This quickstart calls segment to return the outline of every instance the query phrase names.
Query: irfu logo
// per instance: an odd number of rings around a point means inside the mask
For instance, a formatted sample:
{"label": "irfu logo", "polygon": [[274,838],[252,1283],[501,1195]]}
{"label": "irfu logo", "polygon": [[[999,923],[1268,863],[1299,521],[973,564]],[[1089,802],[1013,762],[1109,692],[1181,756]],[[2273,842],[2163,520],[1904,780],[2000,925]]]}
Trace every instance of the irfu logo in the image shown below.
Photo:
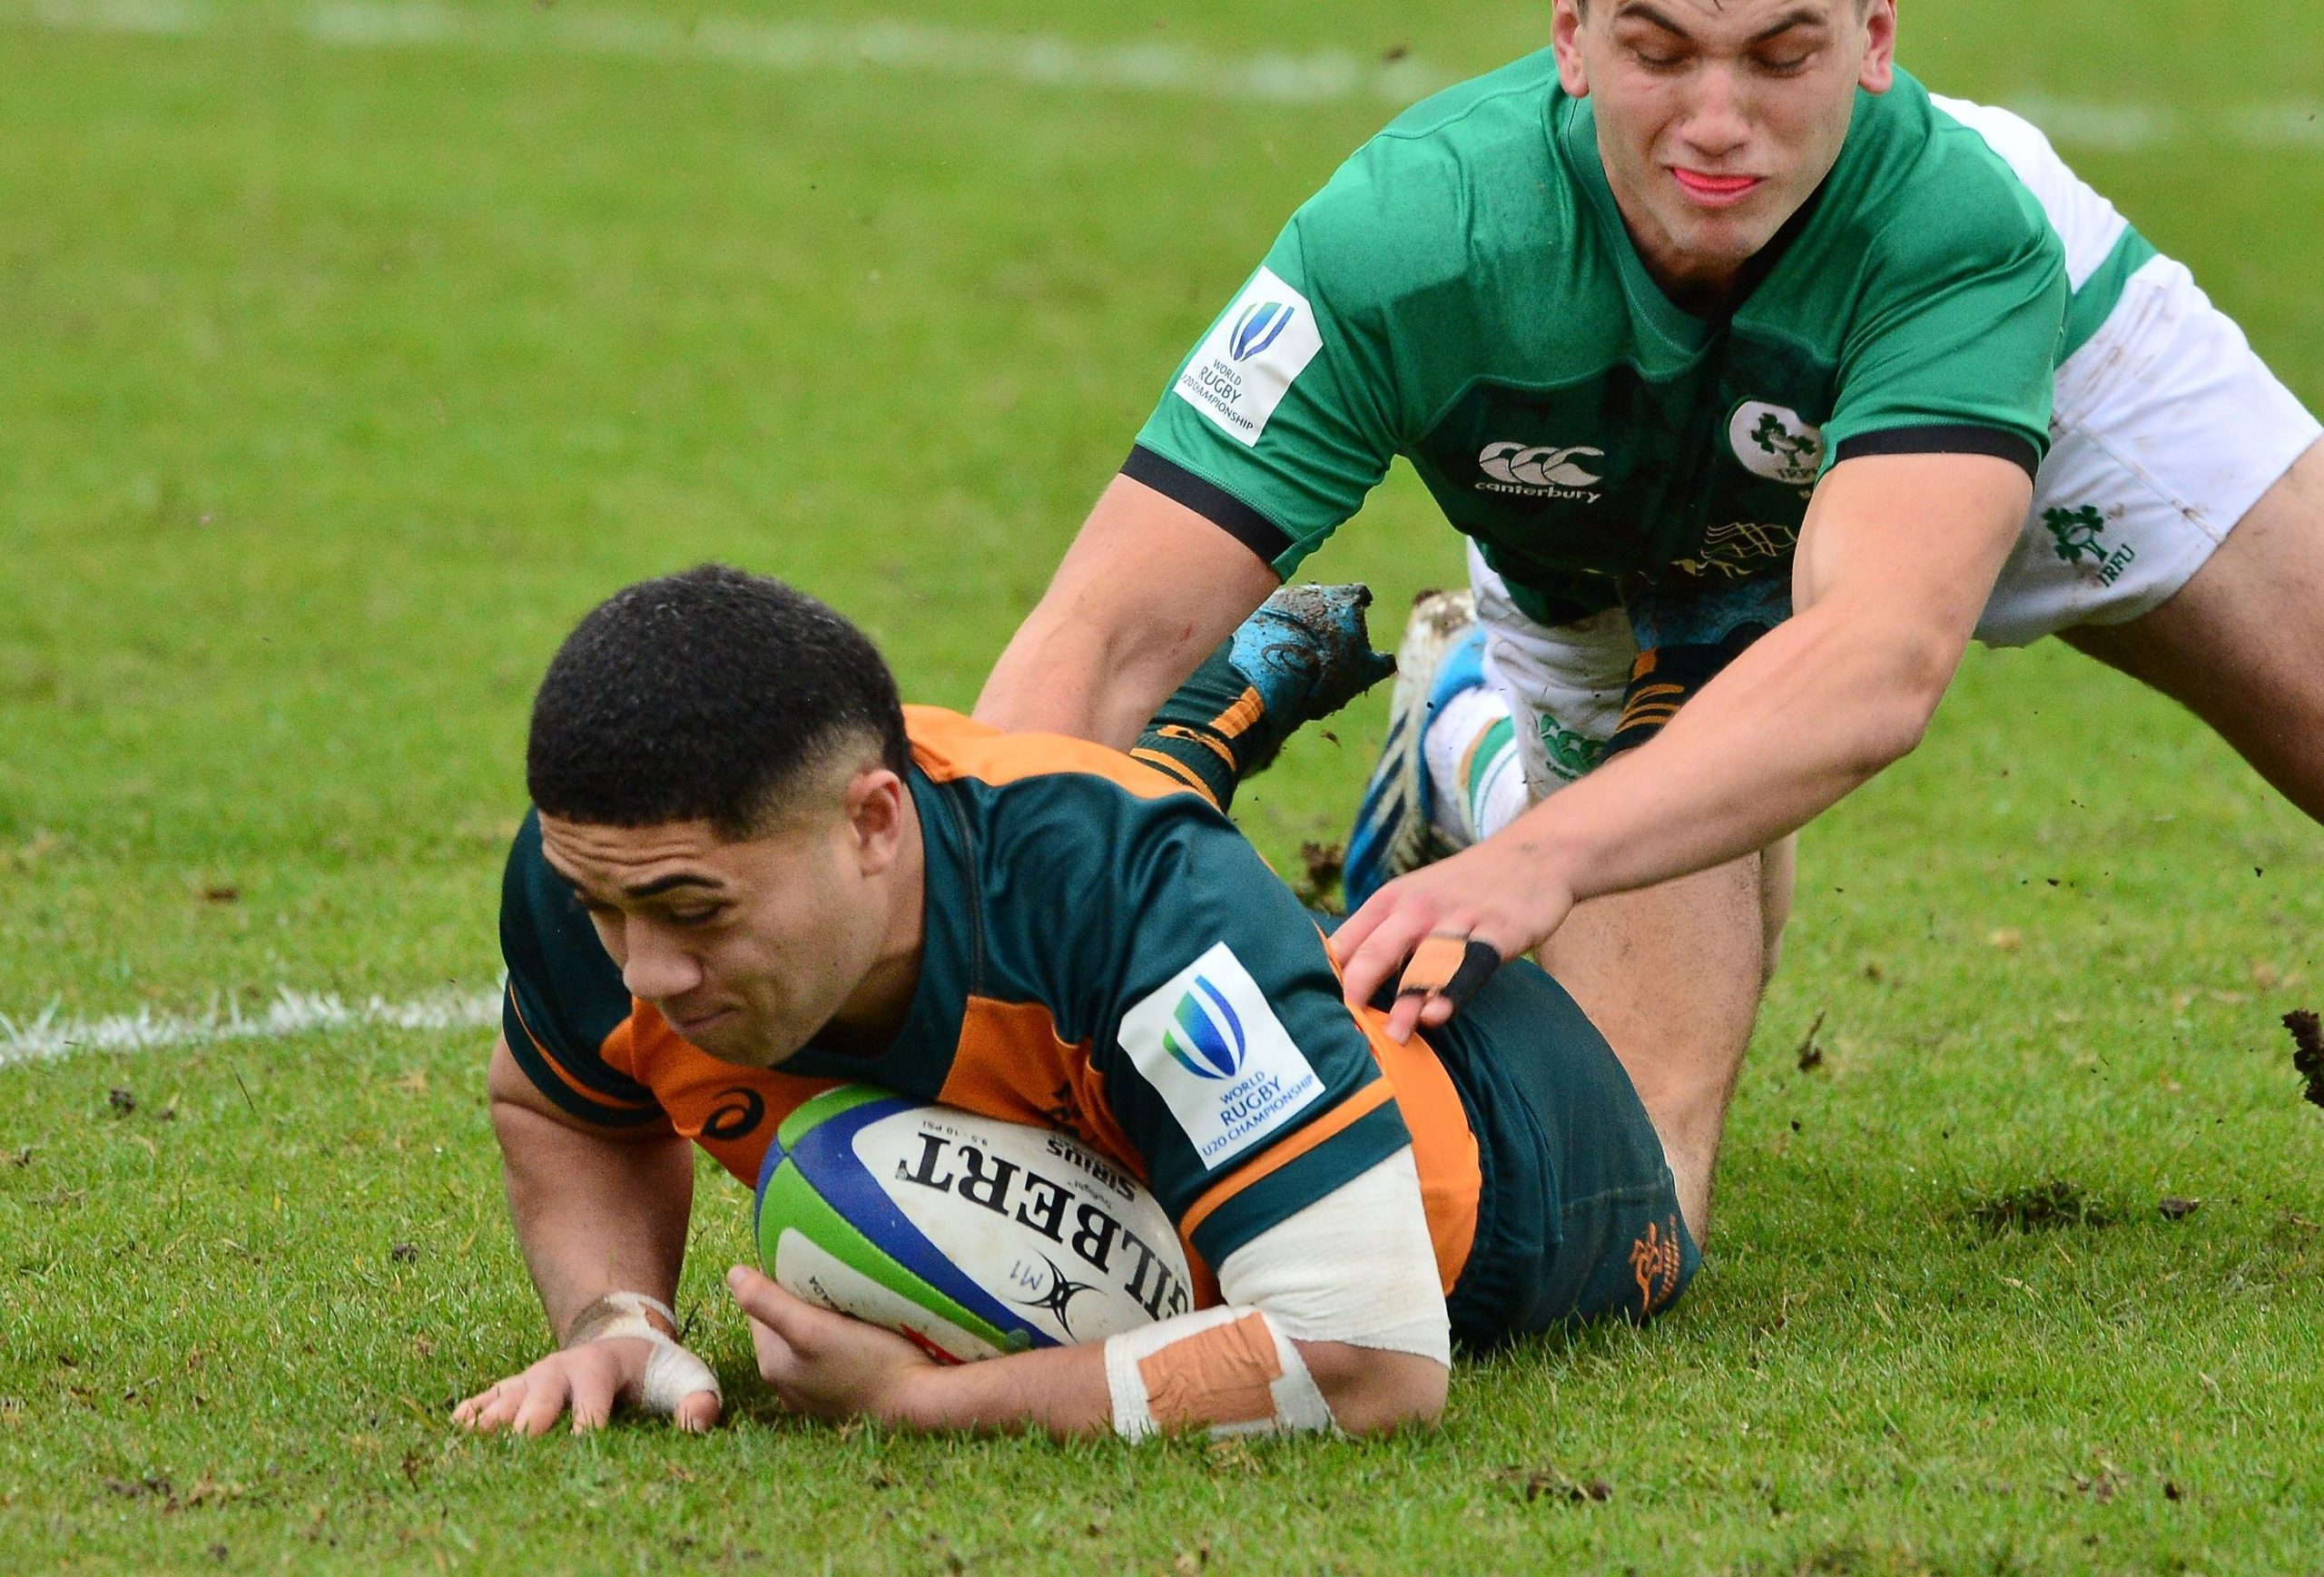
{"label": "irfu logo", "polygon": [[1822,445],[1820,437],[1791,431],[1777,413],[1771,411],[1763,416],[1750,437],[1762,451],[1777,457],[1787,478],[1796,474],[1813,475],[1813,468],[1820,458]]}
{"label": "irfu logo", "polygon": [[2102,540],[2109,522],[2096,506],[2084,505],[2074,508],[2052,508],[2043,510],[2042,520],[2053,537],[2060,560],[2078,567],[2085,564],[2102,585],[2112,586],[2137,557],[2135,546],[2126,544],[2111,551]]}
{"label": "irfu logo", "polygon": [[2043,520],[2056,540],[2058,556],[2068,563],[2081,563],[2086,554],[2091,561],[2102,567],[2108,553],[2099,540],[2105,529],[2104,517],[2095,506],[2085,506],[2073,509],[2053,508],[2043,510]]}
{"label": "irfu logo", "polygon": [[1576,781],[1598,765],[1604,754],[1605,744],[1565,728],[1544,715],[1539,720],[1539,735],[1551,768],[1561,778],[1568,782]]}
{"label": "irfu logo", "polygon": [[1825,453],[1825,441],[1821,431],[1790,409],[1762,401],[1745,401],[1730,418],[1728,439],[1738,460],[1751,473],[1791,487],[1807,488],[1812,486],[1820,471]]}

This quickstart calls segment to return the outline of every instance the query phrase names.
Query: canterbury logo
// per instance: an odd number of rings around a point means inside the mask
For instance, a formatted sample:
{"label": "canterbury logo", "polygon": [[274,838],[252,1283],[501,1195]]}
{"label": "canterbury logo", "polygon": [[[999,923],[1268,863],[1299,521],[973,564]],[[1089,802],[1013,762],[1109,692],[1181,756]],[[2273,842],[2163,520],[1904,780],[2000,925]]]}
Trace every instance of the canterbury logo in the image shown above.
{"label": "canterbury logo", "polygon": [[1565,448],[1529,447],[1509,441],[1488,446],[1479,456],[1480,468],[1492,479],[1515,486],[1545,488],[1585,488],[1599,483],[1603,478],[1573,462],[1577,457],[1592,459],[1603,458],[1605,450],[1580,446]]}

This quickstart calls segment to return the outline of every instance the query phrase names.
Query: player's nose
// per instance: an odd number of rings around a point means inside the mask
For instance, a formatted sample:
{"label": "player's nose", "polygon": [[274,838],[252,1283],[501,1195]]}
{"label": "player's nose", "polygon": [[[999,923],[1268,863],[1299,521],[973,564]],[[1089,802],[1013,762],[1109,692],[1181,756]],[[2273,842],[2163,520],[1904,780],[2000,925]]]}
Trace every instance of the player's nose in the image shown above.
{"label": "player's nose", "polygon": [[625,944],[622,971],[625,987],[635,998],[658,1003],[674,1000],[696,988],[704,980],[700,962],[665,929],[633,916],[625,922]]}
{"label": "player's nose", "polygon": [[1687,113],[1679,130],[1688,147],[1709,159],[1720,158],[1740,151],[1750,141],[1751,128],[1748,103],[1733,65],[1713,62],[1695,74]]}

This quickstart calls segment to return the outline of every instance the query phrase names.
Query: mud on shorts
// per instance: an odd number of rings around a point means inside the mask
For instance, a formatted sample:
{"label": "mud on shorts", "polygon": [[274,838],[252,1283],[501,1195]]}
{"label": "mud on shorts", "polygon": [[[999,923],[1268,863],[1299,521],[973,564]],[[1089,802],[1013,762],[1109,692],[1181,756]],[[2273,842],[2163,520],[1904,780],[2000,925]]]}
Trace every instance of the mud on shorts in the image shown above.
{"label": "mud on shorts", "polygon": [[[2057,371],[2051,450],[2039,472],[2032,510],[1975,633],[1988,646],[2021,646],[2075,626],[2123,624],[2156,608],[2189,582],[2250,509],[2324,433],[2324,428],[2260,361],[2234,321],[2214,308],[2182,264],[2159,256],[2138,270],[2105,325]],[[1512,707],[1529,789],[1537,799],[1593,767],[1617,725],[1638,643],[1621,609],[1551,629],[1528,620],[1472,547],[1469,566],[1486,639],[1486,673]]]}

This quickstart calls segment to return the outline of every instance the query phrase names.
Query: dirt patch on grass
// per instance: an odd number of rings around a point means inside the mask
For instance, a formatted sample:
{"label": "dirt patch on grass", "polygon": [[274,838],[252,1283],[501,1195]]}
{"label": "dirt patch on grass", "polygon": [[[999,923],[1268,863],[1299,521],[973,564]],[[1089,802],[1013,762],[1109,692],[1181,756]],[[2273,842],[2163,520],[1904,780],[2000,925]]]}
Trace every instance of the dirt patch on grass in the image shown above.
{"label": "dirt patch on grass", "polygon": [[1304,841],[1300,850],[1301,869],[1291,883],[1295,894],[1305,906],[1335,914],[1345,912],[1341,892],[1344,863],[1344,845]]}
{"label": "dirt patch on grass", "polygon": [[1992,1236],[2068,1228],[2113,1227],[2125,1217],[2122,1211],[2110,1202],[2093,1197],[2069,1178],[2054,1178],[1990,1191],[1965,1188],[1960,1208],[1962,1220]]}
{"label": "dirt patch on grass", "polygon": [[2324,1025],[2319,1025],[2319,1014],[2310,1010],[2296,1010],[2284,1015],[2281,1020],[2294,1040],[2294,1069],[2305,1080],[2304,1099],[2312,1104],[2324,1108]]}

